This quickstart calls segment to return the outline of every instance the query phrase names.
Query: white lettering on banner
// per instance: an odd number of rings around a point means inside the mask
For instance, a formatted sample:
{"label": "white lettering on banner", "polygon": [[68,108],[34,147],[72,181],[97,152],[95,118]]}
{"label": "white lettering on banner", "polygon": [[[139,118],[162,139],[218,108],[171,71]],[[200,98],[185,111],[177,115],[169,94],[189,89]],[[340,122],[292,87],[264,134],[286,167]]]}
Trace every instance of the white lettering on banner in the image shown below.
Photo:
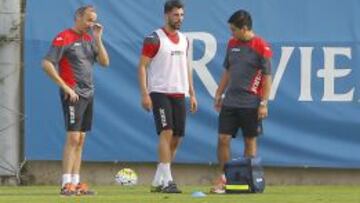
{"label": "white lettering on banner", "polygon": [[300,47],[301,60],[300,65],[301,70],[300,79],[300,95],[298,99],[300,101],[313,101],[311,93],[311,77],[312,53],[313,47]]}
{"label": "white lettering on banner", "polygon": [[[211,96],[214,97],[217,88],[217,84],[210,72],[207,65],[213,58],[215,56],[217,49],[217,41],[211,34],[203,32],[189,32],[184,34],[189,38],[189,54],[188,52],[190,68],[194,68],[195,71]],[[335,57],[341,55],[351,59],[351,47],[323,47],[324,57],[324,68],[317,71],[317,77],[323,78],[324,84],[324,94],[321,100],[324,101],[353,101],[355,87],[352,87],[347,93],[335,93],[335,79],[347,76],[351,73],[352,69],[337,69],[335,66]],[[300,93],[298,101],[313,101],[312,92],[311,74],[312,66],[312,54],[315,47],[299,47],[300,53]],[[281,54],[279,63],[274,75],[269,100],[274,100],[281,81],[283,77],[291,57],[293,55],[295,47],[285,47],[281,47]],[[193,40],[200,40],[205,44],[204,55],[200,59],[196,60],[193,59]]]}
{"label": "white lettering on banner", "polygon": [[[344,55],[351,59],[351,48],[333,47],[324,47],[324,69],[318,70],[317,75],[320,78],[324,78],[324,93],[322,101],[352,101],[353,97],[354,87],[348,92],[344,94],[335,94],[335,78],[343,77],[351,73],[351,69],[335,69],[335,57],[338,55]],[[300,59],[301,57],[300,66],[300,95],[298,99],[300,101],[313,101],[311,93],[311,78],[312,56],[313,47],[299,47],[300,51]],[[291,56],[293,52],[295,47],[282,47],[280,61],[275,73],[269,99],[272,100],[275,98],[279,85]]]}
{"label": "white lettering on banner", "polygon": [[[195,71],[198,75],[200,79],[204,84],[206,88],[212,97],[216,96],[215,95],[215,92],[217,88],[217,84],[215,80],[210,73],[207,66],[206,65],[212,60],[216,53],[217,47],[217,42],[215,38],[215,37],[208,33],[202,32],[189,32],[187,33],[183,33],[188,37],[189,43],[189,51],[188,55],[190,58],[189,57],[190,68],[194,68]],[[193,57],[193,41],[195,40],[200,40],[204,42],[205,46],[204,53],[203,57],[198,60],[194,60]]]}
{"label": "white lettering on banner", "polygon": [[269,100],[274,100],[276,93],[280,83],[281,79],[282,78],[288,63],[294,49],[294,47],[282,47],[281,50],[282,50],[281,53],[280,61],[277,69],[276,70],[273,81],[269,97]]}
{"label": "white lettering on banner", "polygon": [[351,60],[351,49],[347,47],[325,47],[323,48],[324,52],[324,69],[319,69],[316,76],[324,78],[324,94],[322,100],[323,101],[352,101],[353,99],[354,87],[348,92],[347,93],[339,94],[335,94],[335,78],[338,78],[346,76],[353,70],[349,69],[336,69],[335,64],[335,59],[336,55],[342,55],[347,57]]}

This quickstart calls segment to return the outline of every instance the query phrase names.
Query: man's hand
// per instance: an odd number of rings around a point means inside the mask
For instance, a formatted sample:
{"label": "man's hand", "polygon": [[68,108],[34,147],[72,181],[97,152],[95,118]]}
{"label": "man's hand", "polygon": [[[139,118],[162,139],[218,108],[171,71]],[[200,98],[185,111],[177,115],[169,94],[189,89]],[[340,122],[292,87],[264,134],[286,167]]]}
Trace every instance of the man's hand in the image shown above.
{"label": "man's hand", "polygon": [[71,103],[76,103],[79,99],[79,95],[77,94],[76,93],[74,90],[69,87],[65,87],[64,90],[65,95],[64,99],[67,100],[68,98]]}
{"label": "man's hand", "polygon": [[258,117],[259,121],[261,119],[265,119],[268,115],[268,110],[267,105],[260,105],[258,109]]}
{"label": "man's hand", "polygon": [[197,111],[197,107],[198,107],[197,101],[195,96],[190,96],[190,112],[194,113],[195,112]]}
{"label": "man's hand", "polygon": [[152,107],[152,102],[150,96],[147,94],[146,94],[142,96],[142,107],[147,111],[151,111]]}
{"label": "man's hand", "polygon": [[103,26],[101,24],[97,23],[95,23],[92,28],[93,32],[93,35],[95,39],[100,40],[102,36],[103,30]]}

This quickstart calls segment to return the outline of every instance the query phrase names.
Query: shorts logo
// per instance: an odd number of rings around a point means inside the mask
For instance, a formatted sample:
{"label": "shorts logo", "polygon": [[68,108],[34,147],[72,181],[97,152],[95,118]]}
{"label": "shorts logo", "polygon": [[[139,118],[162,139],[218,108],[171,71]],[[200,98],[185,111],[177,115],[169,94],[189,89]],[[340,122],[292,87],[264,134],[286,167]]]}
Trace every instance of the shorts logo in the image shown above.
{"label": "shorts logo", "polygon": [[161,108],[159,110],[161,122],[162,127],[163,127],[167,126],[166,115],[165,114],[165,110]]}
{"label": "shorts logo", "polygon": [[75,110],[74,106],[69,106],[69,115],[70,119],[69,117],[70,121],[69,119],[70,124],[74,124],[75,122]]}
{"label": "shorts logo", "polygon": [[232,48],[231,51],[234,52],[240,52],[241,51],[240,48]]}

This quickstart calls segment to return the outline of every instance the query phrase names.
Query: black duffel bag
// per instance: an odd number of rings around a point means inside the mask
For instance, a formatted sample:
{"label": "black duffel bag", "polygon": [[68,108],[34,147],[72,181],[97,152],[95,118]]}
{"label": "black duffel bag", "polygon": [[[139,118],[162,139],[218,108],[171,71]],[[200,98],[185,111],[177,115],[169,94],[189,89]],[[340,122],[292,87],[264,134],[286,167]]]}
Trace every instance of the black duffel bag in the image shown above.
{"label": "black duffel bag", "polygon": [[261,158],[250,158],[240,157],[242,158],[235,159],[230,161],[225,164],[224,169],[226,179],[226,183],[225,187],[226,193],[262,193],[265,188],[265,181],[263,169],[261,165]]}

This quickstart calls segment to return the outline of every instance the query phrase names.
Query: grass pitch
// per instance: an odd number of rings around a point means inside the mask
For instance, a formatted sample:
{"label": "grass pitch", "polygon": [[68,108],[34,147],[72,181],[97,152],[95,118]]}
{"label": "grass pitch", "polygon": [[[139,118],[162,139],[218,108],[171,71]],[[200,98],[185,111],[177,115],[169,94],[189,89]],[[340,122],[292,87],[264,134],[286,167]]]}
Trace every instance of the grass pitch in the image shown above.
{"label": "grass pitch", "polygon": [[93,188],[98,194],[94,196],[66,197],[62,197],[58,195],[59,189],[57,186],[32,186],[6,187],[2,186],[0,189],[0,203],[73,203],[105,203],[109,202],[126,203],[185,203],[189,202],[210,203],[234,203],[238,202],[251,203],[340,203],[344,202],[349,203],[360,203],[360,186],[268,186],[263,194],[248,194],[216,195],[207,194],[207,197],[200,197],[196,198],[191,196],[192,192],[201,191],[207,193],[210,187],[200,186],[179,186],[183,190],[183,194],[172,194],[150,193],[149,187],[145,186],[126,187],[124,186],[94,186]]}

